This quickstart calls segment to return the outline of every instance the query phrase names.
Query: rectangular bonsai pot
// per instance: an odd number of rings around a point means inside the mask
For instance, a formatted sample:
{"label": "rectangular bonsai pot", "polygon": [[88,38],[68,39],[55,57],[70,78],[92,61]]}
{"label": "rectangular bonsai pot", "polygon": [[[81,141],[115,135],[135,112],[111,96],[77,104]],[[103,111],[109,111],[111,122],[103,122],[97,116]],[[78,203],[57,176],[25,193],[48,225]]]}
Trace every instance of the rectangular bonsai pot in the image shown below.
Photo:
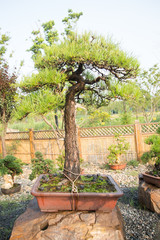
{"label": "rectangular bonsai pot", "polygon": [[150,184],[152,184],[158,187],[159,189],[160,187],[160,177],[156,177],[151,175],[147,173],[143,173],[143,175],[142,173],[144,181]]}
{"label": "rectangular bonsai pot", "polygon": [[36,197],[39,207],[42,212],[54,212],[68,210],[74,211],[75,210],[79,211],[86,210],[91,210],[95,211],[99,210],[105,212],[112,211],[116,205],[118,198],[122,196],[124,194],[123,193],[116,182],[115,182],[111,176],[107,176],[116,189],[116,192],[106,193],[74,193],[51,192],[44,192],[38,191],[38,188],[40,183],[40,179],[41,179],[43,175],[40,175],[36,181],[33,187],[32,186],[31,194]]}

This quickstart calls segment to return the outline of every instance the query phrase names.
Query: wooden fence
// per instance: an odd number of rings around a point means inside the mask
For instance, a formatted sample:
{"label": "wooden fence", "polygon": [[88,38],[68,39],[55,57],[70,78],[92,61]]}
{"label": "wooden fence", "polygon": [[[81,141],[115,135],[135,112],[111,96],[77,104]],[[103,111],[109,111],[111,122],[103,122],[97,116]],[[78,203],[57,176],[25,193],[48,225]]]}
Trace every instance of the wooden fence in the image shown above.
{"label": "wooden fence", "polygon": [[[160,127],[160,123],[156,123],[140,124],[137,120],[134,124],[130,125],[112,126],[100,127],[82,128],[78,128],[77,133],[80,155],[86,162],[96,163],[94,164],[100,163],[107,162],[108,148],[114,141],[114,134],[118,133],[128,141],[130,145],[130,147],[126,155],[123,155],[122,158],[126,158],[128,161],[134,159],[139,159],[144,152],[149,150],[149,146],[143,142],[150,135],[155,134],[158,127]],[[52,130],[38,131],[32,131],[31,129],[27,132],[13,132],[7,133],[6,138],[6,142],[8,150],[17,157],[21,159],[24,163],[29,163],[34,156],[36,151],[41,151],[45,158],[55,160],[58,156],[64,149],[64,132],[65,131],[61,130],[57,133],[59,137],[58,145],[54,133]],[[0,147],[0,153],[2,150]]]}

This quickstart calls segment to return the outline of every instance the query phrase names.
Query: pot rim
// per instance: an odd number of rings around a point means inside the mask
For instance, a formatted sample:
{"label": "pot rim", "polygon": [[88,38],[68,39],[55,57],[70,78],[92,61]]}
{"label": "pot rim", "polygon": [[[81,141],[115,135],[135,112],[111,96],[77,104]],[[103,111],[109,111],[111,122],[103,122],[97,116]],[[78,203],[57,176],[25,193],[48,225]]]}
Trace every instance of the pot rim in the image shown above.
{"label": "pot rim", "polygon": [[142,173],[142,175],[148,177],[158,180],[160,180],[160,177],[152,176],[154,175],[149,174],[146,172],[147,173]]}
{"label": "pot rim", "polygon": [[[40,179],[46,174],[41,174],[37,179],[31,190],[31,194],[34,196],[40,196],[38,197],[47,196],[52,196],[56,197],[60,196],[64,197],[63,196],[67,197],[76,196],[78,195],[82,197],[88,196],[93,197],[107,197],[105,196],[112,197],[119,197],[123,196],[123,192],[122,191],[118,185],[113,179],[110,175],[99,174],[102,176],[107,176],[111,182],[114,186],[116,190],[116,192],[106,193],[98,193],[92,192],[78,193],[60,192],[41,192],[37,190],[39,186],[40,182]],[[85,177],[85,174],[81,174],[84,175]]]}

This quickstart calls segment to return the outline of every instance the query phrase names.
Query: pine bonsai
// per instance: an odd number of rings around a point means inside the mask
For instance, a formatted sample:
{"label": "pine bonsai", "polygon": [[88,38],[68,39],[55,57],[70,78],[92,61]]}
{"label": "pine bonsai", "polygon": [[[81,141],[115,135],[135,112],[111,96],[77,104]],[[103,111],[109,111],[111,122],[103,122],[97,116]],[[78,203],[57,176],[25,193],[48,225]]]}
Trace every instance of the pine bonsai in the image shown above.
{"label": "pine bonsai", "polygon": [[[80,161],[77,137],[77,128],[75,119],[76,115],[76,101],[83,102],[84,96],[86,92],[91,94],[94,98],[96,102],[102,101],[106,103],[116,96],[116,87],[112,87],[118,82],[124,82],[128,79],[136,77],[139,70],[139,64],[137,60],[120,49],[119,45],[115,43],[109,38],[108,39],[91,33],[76,34],[73,30],[73,26],[83,13],[73,13],[71,9],[68,12],[68,17],[64,18],[63,22],[66,26],[63,36],[58,38],[58,33],[54,28],[54,21],[51,21],[42,25],[42,29],[39,31],[33,31],[33,45],[30,49],[38,73],[34,74],[30,77],[26,77],[20,84],[20,88],[30,96],[38,93],[42,95],[42,91],[47,90],[57,96],[63,93],[65,94],[65,112],[64,116],[65,122],[65,154],[64,173],[74,180],[76,174],[80,174]],[[92,73],[94,77],[90,79],[90,73]],[[48,111],[50,111],[50,105],[48,105]],[[43,99],[47,98],[45,94]]]}
{"label": "pine bonsai", "polygon": [[7,155],[6,157],[0,160],[0,174],[4,176],[6,174],[12,175],[11,176],[14,184],[14,177],[17,175],[21,175],[19,174],[23,173],[22,166],[23,164],[21,160],[16,158],[15,156],[11,155]]}

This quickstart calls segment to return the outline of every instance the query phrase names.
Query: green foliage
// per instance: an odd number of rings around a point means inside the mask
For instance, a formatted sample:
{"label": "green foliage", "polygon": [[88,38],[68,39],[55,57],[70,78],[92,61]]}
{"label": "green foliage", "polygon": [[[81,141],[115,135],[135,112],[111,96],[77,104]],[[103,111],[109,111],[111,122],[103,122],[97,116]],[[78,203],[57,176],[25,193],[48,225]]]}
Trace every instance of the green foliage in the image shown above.
{"label": "green foliage", "polygon": [[131,112],[125,112],[121,114],[120,117],[121,124],[124,125],[131,124],[132,122],[132,116]]}
{"label": "green foliage", "polygon": [[127,165],[130,166],[137,167],[139,164],[140,163],[136,160],[131,160],[127,162]]}
{"label": "green foliage", "polygon": [[40,152],[36,152],[35,154],[36,158],[32,159],[31,160],[31,169],[32,171],[30,175],[29,174],[29,179],[32,180],[37,177],[37,175],[43,174],[47,174],[52,173],[54,169],[53,162],[52,160],[48,159],[44,159],[42,153]]}
{"label": "green foliage", "polygon": [[142,97],[140,100],[140,104],[141,108],[143,111],[146,121],[147,122],[148,122],[152,121],[155,110],[159,103],[160,99],[160,69],[158,65],[155,65],[152,67],[147,71],[145,70],[141,72],[140,77],[141,89],[142,93]]}
{"label": "green foliage", "polygon": [[0,204],[0,240],[6,240],[10,239],[10,235],[11,235],[14,223],[18,216],[20,216],[26,209],[30,201],[33,197],[32,195],[22,195],[18,196],[14,201],[14,198],[12,197],[8,198],[11,200],[7,200],[7,198],[4,199],[3,201],[1,197]]}
{"label": "green foliage", "polygon": [[8,174],[12,176],[13,181],[14,183],[14,176],[23,173],[22,166],[23,164],[21,160],[16,158],[16,157],[11,155],[7,155],[6,157],[0,160],[0,171],[1,175],[3,175]]}
{"label": "green foliage", "polygon": [[68,17],[66,17],[61,21],[65,24],[66,28],[64,29],[66,37],[67,36],[73,37],[71,36],[74,34],[73,30],[74,32],[75,28],[74,30],[75,26],[81,15],[83,15],[83,13],[82,12],[78,13],[74,13],[71,8],[70,10],[69,8],[68,13]]}
{"label": "green foliage", "polygon": [[4,60],[4,56],[7,50],[8,40],[9,42],[10,37],[6,34],[4,34],[0,33],[0,63],[1,65]]}
{"label": "green foliage", "polygon": [[118,164],[120,161],[120,156],[125,153],[126,153],[126,152],[129,148],[129,143],[125,141],[126,140],[122,138],[118,135],[115,135],[115,139],[116,143],[115,144],[111,144],[108,149],[109,153],[108,157],[107,155],[107,159],[108,159],[110,164]]}
{"label": "green foliage", "polygon": [[65,157],[65,153],[64,151],[61,155],[60,154],[56,160],[57,164],[59,168],[59,170],[63,170],[64,168]]}
{"label": "green foliage", "polygon": [[[128,54],[121,50],[118,44],[114,43],[110,38],[106,39],[101,36],[97,36],[91,33],[78,34],[73,31],[74,26],[82,14],[83,13],[75,13],[70,9],[68,12],[68,17],[64,18],[62,22],[66,25],[64,37],[58,40],[60,41],[51,40],[51,36],[55,34],[54,28],[54,21],[52,21],[42,24],[42,28],[37,31],[33,31],[32,33],[36,39],[33,39],[33,46],[30,50],[33,54],[33,59],[38,72],[29,77],[24,78],[19,85],[22,90],[27,93],[37,92],[37,96],[39,96],[38,92],[41,91],[41,96],[45,95],[42,102],[46,102],[45,107],[45,111],[50,111],[50,107],[54,108],[55,104],[48,103],[46,96],[45,91],[52,92],[56,99],[60,95],[62,99],[64,99],[63,94],[65,95],[66,91],[70,89],[71,86],[78,83],[74,75],[77,69],[82,65],[81,75],[83,76],[83,81],[86,86],[85,90],[91,95],[92,93],[98,104],[100,98],[105,99],[109,101],[115,94],[110,93],[115,89],[112,85],[113,81],[113,77],[119,80],[132,77],[137,74],[139,66],[137,60],[132,57],[129,57]],[[27,104],[29,99],[25,99],[22,104],[24,110],[20,112],[25,116],[29,114],[28,108],[32,106],[32,104]],[[84,91],[78,91],[77,96],[81,95],[81,99],[85,98],[84,95]],[[61,101],[58,105],[56,100],[57,107],[61,107]],[[41,108],[38,103],[39,113]],[[89,72],[93,76],[89,78]],[[96,73],[97,73],[99,77],[95,77]],[[29,94],[32,99],[33,94]],[[36,110],[32,108],[30,112]],[[52,102],[56,102],[54,98]],[[92,68],[93,72],[89,71]]]}
{"label": "green foliage", "polygon": [[159,127],[157,131],[158,135],[153,135],[149,136],[146,140],[145,138],[145,143],[151,146],[150,149],[150,151],[146,152],[142,155],[141,159],[143,163],[146,163],[152,160],[153,161],[155,162],[155,166],[156,166],[160,165],[160,129]]}
{"label": "green foliage", "polygon": [[106,112],[101,111],[101,110],[98,109],[94,111],[90,114],[89,119],[89,125],[92,126],[101,126],[106,125],[106,124],[109,120],[110,119],[110,115]]}
{"label": "green foliage", "polygon": [[17,105],[17,107],[14,113],[14,116],[15,118],[20,120],[30,114],[35,115],[44,115],[50,111],[50,112],[58,108],[62,108],[64,105],[64,94],[62,93],[55,93],[49,89],[41,89],[41,90],[32,94],[27,95],[29,96],[22,97],[21,101]]}

